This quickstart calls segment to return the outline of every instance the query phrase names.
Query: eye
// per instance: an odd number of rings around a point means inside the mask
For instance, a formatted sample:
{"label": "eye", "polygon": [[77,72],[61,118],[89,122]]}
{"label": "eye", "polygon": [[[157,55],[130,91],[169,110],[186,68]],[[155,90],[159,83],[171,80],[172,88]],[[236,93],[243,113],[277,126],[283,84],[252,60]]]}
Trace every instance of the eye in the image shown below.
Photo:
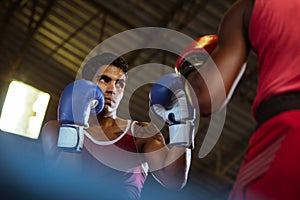
{"label": "eye", "polygon": [[116,82],[116,87],[120,88],[120,89],[124,88],[125,84],[126,83],[122,80],[120,80]]}
{"label": "eye", "polygon": [[105,83],[109,82],[110,80],[111,79],[106,76],[100,76],[98,80],[98,82]]}

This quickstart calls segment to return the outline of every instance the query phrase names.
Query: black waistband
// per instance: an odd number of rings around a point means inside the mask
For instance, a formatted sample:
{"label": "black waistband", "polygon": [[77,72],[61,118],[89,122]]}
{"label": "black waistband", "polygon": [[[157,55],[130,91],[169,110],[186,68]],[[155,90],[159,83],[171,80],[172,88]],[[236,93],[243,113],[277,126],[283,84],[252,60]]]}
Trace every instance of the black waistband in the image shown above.
{"label": "black waistband", "polygon": [[256,112],[257,128],[266,121],[276,115],[285,111],[291,110],[300,109],[300,92],[291,92],[289,93],[285,93],[274,96],[267,100],[266,100],[259,104],[259,105]]}

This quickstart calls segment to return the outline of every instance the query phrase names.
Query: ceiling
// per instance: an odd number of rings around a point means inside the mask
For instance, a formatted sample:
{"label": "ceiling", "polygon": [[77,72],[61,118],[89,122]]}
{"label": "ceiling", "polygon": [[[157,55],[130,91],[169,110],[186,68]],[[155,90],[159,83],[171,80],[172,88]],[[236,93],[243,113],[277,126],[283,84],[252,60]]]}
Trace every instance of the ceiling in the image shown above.
{"label": "ceiling", "polygon": [[[167,72],[171,72],[177,57],[176,52],[170,52],[170,47],[178,45],[179,49],[185,47],[178,43],[178,38],[182,34],[193,39],[206,34],[216,34],[221,17],[225,12],[235,1],[231,0],[93,0],[72,0],[68,1],[58,0],[1,0],[0,5],[0,62],[1,100],[2,104],[9,80],[15,79],[20,80],[51,94],[50,104],[46,114],[45,122],[56,118],[56,110],[59,97],[62,90],[68,83],[75,80],[82,63],[91,52],[104,44],[103,51],[108,50],[122,54],[128,60],[130,67],[130,77],[119,113],[123,117],[129,117],[136,120],[149,120],[148,105],[148,94],[152,82],[159,77]],[[213,198],[225,199],[234,180],[252,132],[255,128],[255,122],[251,116],[251,106],[256,90],[256,57],[250,54],[247,68],[227,108],[226,120],[220,137],[216,145],[208,155],[203,158],[199,158],[198,153],[211,119],[200,119],[189,182],[189,186],[186,190],[193,193],[194,197],[201,197],[202,193],[209,194]],[[175,33],[176,37],[172,39],[169,35],[159,35],[163,32]],[[147,30],[139,35],[138,30]],[[113,42],[105,44],[105,41],[109,41],[113,38]],[[164,47],[159,46],[164,41]]]}

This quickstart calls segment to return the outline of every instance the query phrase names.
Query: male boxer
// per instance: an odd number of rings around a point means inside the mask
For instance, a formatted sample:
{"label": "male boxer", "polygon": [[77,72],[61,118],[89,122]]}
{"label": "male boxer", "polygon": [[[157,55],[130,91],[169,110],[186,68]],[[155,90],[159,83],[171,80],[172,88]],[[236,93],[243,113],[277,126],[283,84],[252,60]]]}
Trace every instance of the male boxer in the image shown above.
{"label": "male boxer", "polygon": [[[206,63],[186,76],[193,89],[197,95],[197,99],[200,106],[200,111],[205,115],[214,112],[224,104],[239,77],[251,49],[258,55],[258,81],[257,94],[253,104],[253,114],[258,123],[257,128],[250,141],[247,153],[241,167],[229,199],[300,199],[300,192],[299,188],[300,182],[300,153],[299,149],[300,139],[300,94],[300,44],[298,39],[300,14],[300,2],[296,0],[283,1],[279,0],[238,0],[226,13],[220,25],[218,43],[211,56],[217,67],[218,73],[213,72],[211,63]],[[184,66],[178,63],[177,68],[184,73]],[[226,95],[224,99],[221,95],[225,86]],[[216,107],[211,104],[213,100],[218,103]],[[220,74],[222,81],[215,81]],[[204,80],[199,72],[204,72]]]}
{"label": "male boxer", "polygon": [[[54,151],[54,155],[64,154],[64,158],[54,158],[62,160],[70,159],[72,164],[68,165],[71,169],[76,168],[81,172],[80,176],[88,176],[98,188],[100,195],[110,191],[111,199],[139,199],[147,174],[144,166],[148,165],[149,171],[165,188],[176,189],[181,189],[186,183],[191,160],[191,148],[193,141],[193,110],[189,106],[179,78],[176,74],[165,75],[153,86],[150,96],[151,110],[170,126],[170,144],[166,144],[162,134],[154,124],[123,119],[117,116],[117,109],[123,96],[126,83],[128,66],[124,59],[109,53],[104,53],[91,58],[83,66],[82,79],[70,84],[63,92],[60,100],[58,118],[59,124],[55,122],[48,122],[42,132],[45,152]],[[77,184],[86,184],[79,181]]]}

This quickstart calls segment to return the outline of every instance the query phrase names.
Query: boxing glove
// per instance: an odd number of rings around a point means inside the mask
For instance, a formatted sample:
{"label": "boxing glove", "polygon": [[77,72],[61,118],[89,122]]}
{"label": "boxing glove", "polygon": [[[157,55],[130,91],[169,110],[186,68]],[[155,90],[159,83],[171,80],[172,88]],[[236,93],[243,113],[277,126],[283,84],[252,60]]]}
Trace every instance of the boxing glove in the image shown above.
{"label": "boxing glove", "polygon": [[157,116],[167,123],[169,127],[169,131],[170,145],[172,146],[176,145],[177,146],[189,147],[193,148],[194,142],[194,131],[195,109],[189,104],[180,78],[176,73],[172,73],[163,76],[155,83],[153,85],[150,91],[149,97],[150,101],[150,110]]}
{"label": "boxing glove", "polygon": [[218,40],[218,36],[214,35],[207,35],[199,38],[187,46],[180,56],[177,58],[175,67],[175,71],[180,74],[187,78],[189,74],[193,71],[199,69],[206,62],[210,55],[217,45]]}
{"label": "boxing glove", "polygon": [[83,146],[84,135],[85,129],[89,128],[88,121],[91,113],[96,114],[100,113],[104,107],[104,94],[98,86],[92,82],[87,80],[78,80],[69,84],[63,91],[60,97],[58,108],[58,119],[60,126],[57,146],[61,149],[68,151],[75,152],[80,152]]}

